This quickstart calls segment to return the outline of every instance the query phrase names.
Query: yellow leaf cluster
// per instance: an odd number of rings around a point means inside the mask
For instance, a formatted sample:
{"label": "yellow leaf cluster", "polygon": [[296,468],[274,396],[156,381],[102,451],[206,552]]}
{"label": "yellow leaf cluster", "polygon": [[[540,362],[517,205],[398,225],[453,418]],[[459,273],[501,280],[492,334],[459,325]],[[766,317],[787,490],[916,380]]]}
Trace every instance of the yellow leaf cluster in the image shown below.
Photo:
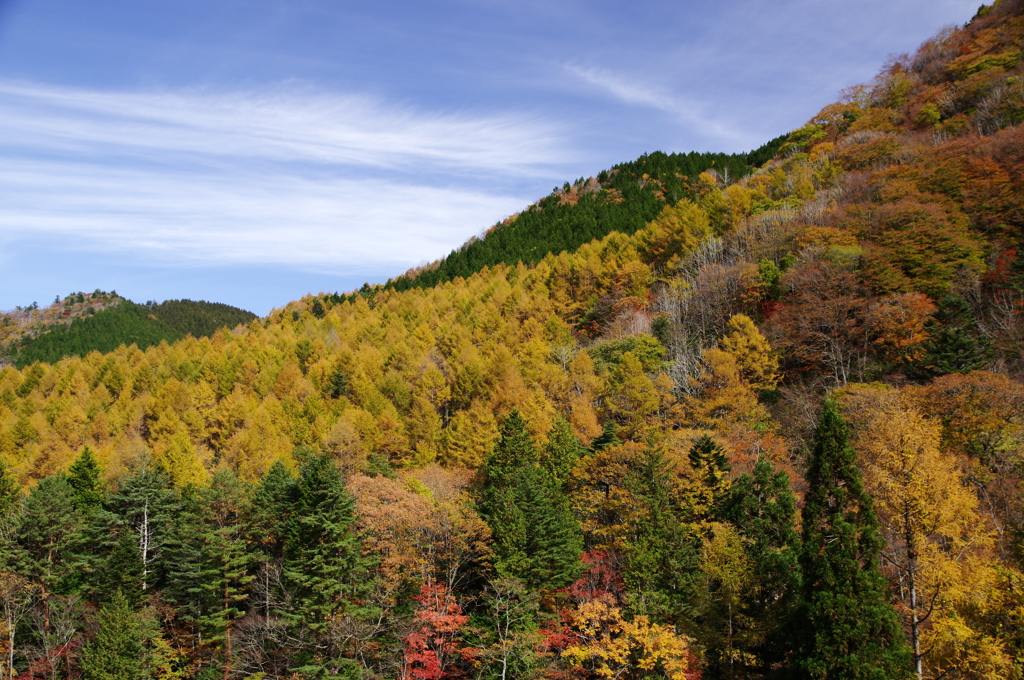
{"label": "yellow leaf cluster", "polygon": [[686,680],[692,664],[689,638],[674,632],[670,627],[653,623],[645,616],[637,616],[630,620],[624,616],[622,610],[607,599],[598,598],[581,604],[570,613],[566,622],[570,630],[571,642],[560,657],[572,667],[588,671],[596,678],[641,678],[660,677],[672,680]]}

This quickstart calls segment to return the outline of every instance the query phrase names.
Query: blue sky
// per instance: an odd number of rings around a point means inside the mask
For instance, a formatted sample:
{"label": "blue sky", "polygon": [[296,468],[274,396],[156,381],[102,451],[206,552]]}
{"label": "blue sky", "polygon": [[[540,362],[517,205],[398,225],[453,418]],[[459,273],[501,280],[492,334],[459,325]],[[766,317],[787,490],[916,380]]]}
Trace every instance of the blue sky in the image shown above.
{"label": "blue sky", "polygon": [[112,289],[136,301],[188,298],[232,303],[262,315],[310,292],[350,290],[437,258],[560,185],[651,151],[745,151],[802,124],[846,87],[870,80],[889,54],[911,51],[945,25],[969,21],[979,0],[739,1],[642,2],[497,0],[396,1],[255,0],[0,0],[0,310],[82,290]]}

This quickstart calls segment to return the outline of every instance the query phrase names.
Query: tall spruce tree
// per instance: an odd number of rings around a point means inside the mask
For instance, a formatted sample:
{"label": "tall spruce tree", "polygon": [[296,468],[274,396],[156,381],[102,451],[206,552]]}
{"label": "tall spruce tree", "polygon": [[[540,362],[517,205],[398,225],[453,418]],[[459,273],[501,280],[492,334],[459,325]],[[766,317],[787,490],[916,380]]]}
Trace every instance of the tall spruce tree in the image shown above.
{"label": "tall spruce tree", "polygon": [[352,665],[343,658],[346,651],[340,648],[338,638],[330,634],[331,626],[343,616],[358,617],[364,613],[364,595],[371,586],[370,575],[371,562],[363,553],[361,536],[355,530],[355,504],[334,461],[326,455],[310,457],[300,470],[294,511],[289,524],[285,550],[284,572],[285,587],[290,590],[291,609],[286,615],[302,644],[299,654],[299,672],[317,677],[335,677]]}
{"label": "tall spruce tree", "polygon": [[923,345],[924,353],[922,357],[906,366],[904,371],[910,378],[924,380],[951,373],[966,373],[984,368],[991,362],[995,352],[990,339],[981,333],[977,320],[969,303],[958,295],[948,294],[939,301],[937,312],[927,325],[928,337]]}
{"label": "tall spruce tree", "polygon": [[485,466],[486,480],[481,492],[480,511],[491,528],[495,542],[496,568],[500,575],[519,579],[532,588],[561,588],[575,580],[581,572],[582,532],[567,503],[558,474],[566,474],[567,460],[573,457],[572,444],[556,426],[552,433],[553,445],[545,454],[544,464],[520,414],[514,409],[502,422],[499,440]]}
{"label": "tall spruce tree", "polygon": [[43,479],[33,488],[25,500],[16,531],[17,553],[16,560],[19,572],[37,584],[44,609],[44,628],[49,629],[49,599],[56,594],[68,594],[74,592],[80,583],[78,578],[81,554],[87,546],[83,545],[83,518],[77,507],[77,495],[65,474],[59,473]]}
{"label": "tall spruce tree", "polygon": [[139,617],[132,609],[128,599],[118,590],[108,603],[101,607],[98,613],[98,628],[94,637],[83,645],[80,661],[82,680],[142,680],[148,677],[146,639],[145,628]]}
{"label": "tall spruce tree", "polygon": [[[100,477],[101,470],[90,448],[86,446],[67,472],[68,482],[74,491],[74,501],[82,520],[80,542],[84,548],[78,561],[78,589],[89,594],[94,599],[103,600],[109,598],[116,590],[111,579],[117,579],[121,574],[108,568],[118,545],[118,518],[104,507],[106,493]],[[125,594],[134,606],[138,595],[128,580],[124,584],[127,588]]]}
{"label": "tall spruce tree", "polygon": [[581,457],[586,451],[573,433],[571,425],[561,416],[556,418],[548,437],[548,442],[540,453],[540,463],[559,491],[563,490],[570,478],[572,471]]}
{"label": "tall spruce tree", "polygon": [[632,605],[636,611],[660,621],[671,622],[692,619],[700,543],[699,533],[691,522],[691,510],[672,487],[673,467],[660,447],[650,447],[632,463],[633,468],[626,477],[625,484],[638,502],[638,518],[626,554],[626,566],[623,576],[624,582],[634,595]]}
{"label": "tall spruce tree", "polygon": [[880,571],[879,563],[883,544],[871,497],[865,490],[856,462],[856,453],[849,444],[849,433],[834,401],[827,400],[816,431],[807,474],[808,489],[803,515],[803,549],[801,561],[803,580],[799,666],[804,676],[818,680],[898,680],[912,676],[911,658],[897,614],[888,599],[886,582]]}
{"label": "tall spruce tree", "polygon": [[75,490],[78,507],[85,512],[89,512],[101,505],[104,499],[104,493],[100,479],[100,468],[89,447],[85,447],[79,457],[68,469],[68,481]]}
{"label": "tall spruce tree", "polygon": [[128,531],[134,536],[142,568],[141,577],[141,590],[147,594],[159,584],[165,572],[166,562],[163,558],[172,533],[176,518],[181,511],[181,500],[178,493],[172,488],[169,475],[147,459],[142,461],[119,481],[107,504],[108,508],[116,515],[123,531]]}
{"label": "tall spruce tree", "polygon": [[745,473],[735,480],[720,516],[735,526],[746,543],[746,552],[751,561],[755,586],[744,600],[746,618],[758,628],[751,637],[754,642],[748,651],[747,664],[757,670],[762,677],[787,677],[793,660],[796,618],[801,592],[801,576],[799,566],[801,550],[800,539],[796,529],[796,499],[791,489],[788,474],[777,470],[769,459],[760,456],[751,474]]}
{"label": "tall spruce tree", "polygon": [[225,680],[230,676],[233,660],[234,623],[244,612],[244,604],[248,596],[248,587],[253,578],[248,572],[250,559],[247,542],[248,529],[242,519],[242,510],[245,499],[245,489],[231,470],[223,469],[215,474],[209,487],[203,490],[204,518],[201,540],[201,585],[205,594],[204,611],[200,621],[209,632],[208,639],[223,643],[222,673]]}

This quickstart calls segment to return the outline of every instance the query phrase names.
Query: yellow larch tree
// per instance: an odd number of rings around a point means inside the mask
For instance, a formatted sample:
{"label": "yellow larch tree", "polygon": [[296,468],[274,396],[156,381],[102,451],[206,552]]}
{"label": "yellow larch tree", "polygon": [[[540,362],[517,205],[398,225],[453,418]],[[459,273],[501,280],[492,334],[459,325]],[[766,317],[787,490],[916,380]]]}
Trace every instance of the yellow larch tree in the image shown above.
{"label": "yellow larch tree", "polygon": [[767,339],[759,330],[753,320],[743,314],[735,314],[728,322],[726,328],[727,334],[723,336],[719,342],[720,349],[734,356],[743,379],[755,390],[770,390],[775,388],[780,379],[778,358]]}
{"label": "yellow larch tree", "polygon": [[[919,678],[940,678],[958,669],[943,666],[940,660],[957,658],[941,645],[952,641],[947,633],[951,623],[961,619],[959,608],[970,600],[977,581],[984,578],[994,539],[978,511],[978,500],[965,483],[959,460],[940,449],[940,424],[924,416],[891,388],[856,385],[844,389],[838,395],[850,422],[855,425],[854,447],[859,451],[866,487],[875,500],[875,507],[886,541],[883,570],[888,575],[907,629]],[[990,639],[982,646],[992,653],[983,663],[1000,665],[1004,657],[997,640]]]}

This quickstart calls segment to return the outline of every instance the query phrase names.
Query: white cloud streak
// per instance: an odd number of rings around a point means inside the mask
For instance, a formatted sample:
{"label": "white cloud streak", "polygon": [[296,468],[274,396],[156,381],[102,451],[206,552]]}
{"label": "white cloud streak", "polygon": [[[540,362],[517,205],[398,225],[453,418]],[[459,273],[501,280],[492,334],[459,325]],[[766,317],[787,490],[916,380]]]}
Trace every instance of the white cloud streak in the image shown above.
{"label": "white cloud streak", "polygon": [[364,269],[376,265],[393,269],[420,262],[428,252],[441,255],[487,225],[521,206],[521,200],[471,191],[457,191],[378,180],[317,180],[285,175],[267,175],[240,179],[204,175],[175,177],[130,169],[98,169],[62,162],[35,161],[0,169],[0,181],[8,195],[0,212],[0,237],[10,241],[43,234],[61,237],[67,245],[89,250],[119,251],[169,264],[282,264],[325,270],[348,266]]}
{"label": "white cloud streak", "polygon": [[568,64],[564,66],[566,72],[588,85],[625,104],[655,109],[669,114],[685,125],[702,135],[726,142],[734,142],[745,138],[733,125],[727,124],[720,115],[714,116],[705,113],[701,104],[694,100],[689,100],[671,93],[660,87],[632,78],[605,70]]}
{"label": "white cloud streak", "polygon": [[[68,248],[122,253],[167,264],[278,264],[326,271],[349,267],[397,270],[442,254],[528,202],[488,188],[518,175],[548,176],[563,157],[555,127],[529,116],[419,113],[364,97],[302,93],[242,94],[103,92],[0,81],[0,239],[8,244],[57,235]],[[463,189],[446,188],[454,177]]]}
{"label": "white cloud streak", "polygon": [[11,145],[59,151],[92,150],[98,146],[109,152],[150,153],[154,151],[274,160],[361,165],[390,168],[423,163],[442,166],[480,168],[504,173],[533,172],[540,166],[556,161],[561,150],[555,127],[535,117],[514,114],[490,115],[421,112],[365,96],[328,94],[283,87],[275,91],[219,93],[197,91],[175,92],[111,92],[44,86],[35,84],[0,82],[0,127],[18,135],[7,137]]}

